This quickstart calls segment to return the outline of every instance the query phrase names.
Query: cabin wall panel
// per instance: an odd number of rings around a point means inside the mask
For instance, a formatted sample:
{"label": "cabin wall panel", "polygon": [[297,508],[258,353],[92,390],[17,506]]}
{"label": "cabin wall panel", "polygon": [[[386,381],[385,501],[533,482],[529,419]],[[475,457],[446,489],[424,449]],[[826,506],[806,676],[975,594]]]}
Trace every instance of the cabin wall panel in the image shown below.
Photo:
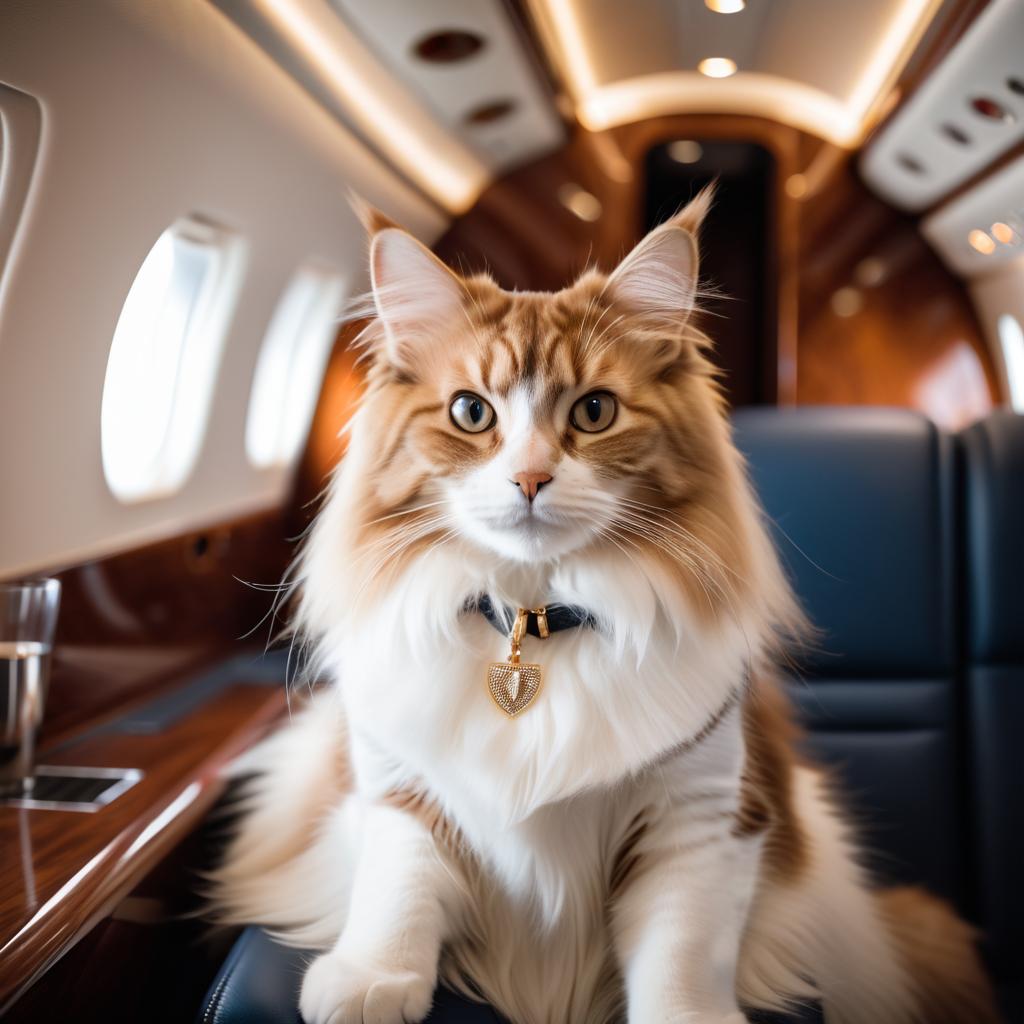
{"label": "cabin wall panel", "polygon": [[920,409],[944,427],[955,429],[985,415],[999,399],[1001,390],[991,353],[964,284],[949,271],[922,237],[914,219],[896,211],[869,193],[844,159],[819,192],[800,205],[800,285],[798,305],[798,403],[803,404],[847,404],[888,405]]}
{"label": "cabin wall panel", "polygon": [[[854,175],[849,153],[785,126],[755,118],[684,115],[654,119],[596,135],[580,132],[563,153],[525,167],[492,186],[472,211],[454,223],[438,244],[439,253],[453,263],[461,257],[471,269],[489,267],[506,287],[555,288],[565,285],[589,261],[607,268],[639,237],[643,182],[634,174],[651,145],[675,138],[724,138],[758,142],[774,155],[778,169],[776,264],[765,268],[777,295],[777,348],[764,356],[774,371],[773,391],[779,403],[892,405],[920,409],[951,428],[983,415],[999,400],[1003,390],[983,330],[963,283],[945,267],[921,237],[916,222],[876,199]],[[599,198],[605,214],[594,224],[577,221],[557,203],[557,190],[566,181],[576,181]],[[787,193],[787,181],[798,173],[807,192],[800,199]],[[728,327],[715,321],[708,326],[712,335]],[[534,237],[540,224],[546,236]],[[881,264],[881,279],[871,278]]]}
{"label": "cabin wall panel", "polygon": [[[8,270],[0,318],[0,461],[6,482],[0,497],[0,577],[122,550],[220,519],[282,504],[292,481],[290,470],[256,471],[244,451],[245,412],[259,345],[276,300],[296,266],[312,258],[341,271],[356,289],[363,287],[365,236],[347,202],[351,186],[430,241],[444,224],[442,216],[376,159],[222,14],[207,3],[173,0],[158,4],[9,2],[0,11],[0,66],[4,83],[37,99],[43,111],[41,148]],[[180,492],[162,500],[123,506],[108,491],[101,470],[99,413],[108,350],[120,309],[136,271],[158,235],[178,217],[189,214],[206,218],[244,236],[248,267],[226,343],[205,442],[196,467]]]}

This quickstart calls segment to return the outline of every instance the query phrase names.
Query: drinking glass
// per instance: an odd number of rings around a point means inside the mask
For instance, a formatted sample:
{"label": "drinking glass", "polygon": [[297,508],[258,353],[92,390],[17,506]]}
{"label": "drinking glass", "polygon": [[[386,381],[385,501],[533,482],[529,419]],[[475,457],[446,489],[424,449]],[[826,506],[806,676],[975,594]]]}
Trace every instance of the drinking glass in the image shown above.
{"label": "drinking glass", "polygon": [[48,689],[52,647],[59,607],[61,587],[59,580],[49,578],[0,584],[0,797],[24,795],[32,791],[36,733],[41,723]]}

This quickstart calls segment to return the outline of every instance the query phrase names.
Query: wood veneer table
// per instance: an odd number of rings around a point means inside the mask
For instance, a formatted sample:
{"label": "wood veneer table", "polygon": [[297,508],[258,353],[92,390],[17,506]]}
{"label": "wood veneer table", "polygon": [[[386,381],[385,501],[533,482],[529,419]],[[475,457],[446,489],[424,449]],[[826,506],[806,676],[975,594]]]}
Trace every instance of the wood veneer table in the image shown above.
{"label": "wood veneer table", "polygon": [[208,693],[158,731],[150,733],[118,732],[116,728],[93,729],[40,754],[41,764],[141,769],[142,779],[107,806],[91,813],[0,806],[0,1015],[56,961],[116,906],[162,858],[196,827],[226,787],[225,766],[271,727],[285,710],[285,688],[264,682],[230,682]]}

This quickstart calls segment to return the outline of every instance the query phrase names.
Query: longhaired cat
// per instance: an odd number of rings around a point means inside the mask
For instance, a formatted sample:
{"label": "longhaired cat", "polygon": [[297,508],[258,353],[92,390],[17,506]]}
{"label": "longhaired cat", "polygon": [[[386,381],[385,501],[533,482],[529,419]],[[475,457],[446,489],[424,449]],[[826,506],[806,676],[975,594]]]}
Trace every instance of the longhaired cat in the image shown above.
{"label": "longhaired cat", "polygon": [[[308,1024],[396,1024],[425,1018],[439,979],[486,1000],[515,1024],[735,1024],[746,1007],[782,1009],[821,998],[829,1024],[977,1024],[997,1019],[968,928],[937,900],[915,890],[872,891],[822,773],[798,758],[772,661],[803,625],[732,441],[703,336],[693,322],[698,267],[697,232],[710,200],[706,193],[642,240],[609,277],[593,270],[559,293],[504,292],[486,276],[459,277],[390,221],[370,216],[373,305],[365,396],[349,427],[349,446],[299,563],[301,630],[315,648],[317,671],[333,684],[260,750],[258,774],[217,884],[224,919],[265,924],[295,943],[321,949],[301,985],[301,1011]],[[542,639],[543,616],[528,615],[517,666],[507,636],[519,609],[544,608],[554,628]]]}

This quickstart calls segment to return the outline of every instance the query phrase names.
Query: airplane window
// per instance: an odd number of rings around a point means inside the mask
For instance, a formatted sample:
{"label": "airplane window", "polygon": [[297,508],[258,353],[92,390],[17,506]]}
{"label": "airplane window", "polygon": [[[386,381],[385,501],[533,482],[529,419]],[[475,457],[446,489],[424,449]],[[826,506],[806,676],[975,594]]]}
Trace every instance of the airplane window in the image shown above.
{"label": "airplane window", "polygon": [[318,394],[326,362],[337,330],[344,289],[344,280],[334,273],[313,267],[305,267],[296,273],[278,303],[263,342],[256,367],[246,424],[246,449],[251,463],[260,469],[286,464],[294,458],[305,438]]}
{"label": "airplane window", "polygon": [[1009,389],[1012,408],[1017,412],[1024,413],[1024,329],[1017,318],[1005,313],[998,320],[998,331]]}
{"label": "airplane window", "polygon": [[143,262],[127,295],[114,333],[105,376],[101,413],[101,446],[104,475],[113,494],[122,502],[137,502],[177,491],[192,469],[201,445],[225,334],[241,278],[244,248],[239,238],[203,222],[189,219],[177,222],[160,236]]}

